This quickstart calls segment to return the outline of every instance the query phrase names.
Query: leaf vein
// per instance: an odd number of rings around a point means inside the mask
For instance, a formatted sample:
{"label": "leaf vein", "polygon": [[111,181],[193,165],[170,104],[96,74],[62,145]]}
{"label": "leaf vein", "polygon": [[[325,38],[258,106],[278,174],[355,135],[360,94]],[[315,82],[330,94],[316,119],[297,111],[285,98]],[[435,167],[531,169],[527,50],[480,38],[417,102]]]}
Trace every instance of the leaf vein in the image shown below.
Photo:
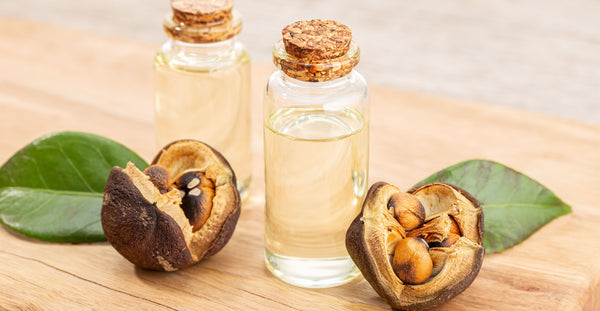
{"label": "leaf vein", "polygon": [[37,175],[39,176],[40,180],[43,184],[45,188],[49,189],[48,183],[46,181],[42,173],[41,174],[41,169],[36,159],[28,156],[23,157],[31,161],[34,165],[38,173]]}
{"label": "leaf vein", "polygon": [[65,159],[74,170],[79,178],[82,180],[85,185],[90,191],[91,192],[95,192],[94,190],[88,182],[83,176],[79,170],[75,165],[70,157],[64,150],[61,143],[57,143],[58,146],[60,151],[65,157]]}
{"label": "leaf vein", "polygon": [[30,209],[23,213],[18,216],[21,217],[34,213],[34,212],[39,210],[46,205],[52,200],[52,196],[48,196],[42,203],[35,207],[31,209]]}

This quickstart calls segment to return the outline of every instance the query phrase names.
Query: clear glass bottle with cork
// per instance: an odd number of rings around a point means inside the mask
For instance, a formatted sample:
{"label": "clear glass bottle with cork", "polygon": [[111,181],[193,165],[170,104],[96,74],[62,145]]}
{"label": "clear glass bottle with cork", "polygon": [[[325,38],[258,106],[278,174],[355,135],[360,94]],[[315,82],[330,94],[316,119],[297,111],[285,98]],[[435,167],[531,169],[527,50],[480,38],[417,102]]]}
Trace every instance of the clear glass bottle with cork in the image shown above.
{"label": "clear glass bottle with cork", "polygon": [[265,252],[267,268],[276,276],[285,282],[304,287],[330,287],[348,282],[360,274],[345,249],[345,234],[349,225],[359,212],[367,190],[369,135],[368,87],[364,79],[354,68],[359,62],[359,47],[352,39],[350,28],[340,23],[329,20],[298,21],[282,30],[283,38],[273,46],[273,60],[279,70],[269,78],[264,97],[264,116],[265,186],[266,203],[265,210]]}
{"label": "clear glass bottle with cork", "polygon": [[169,40],[161,46],[155,58],[155,113],[157,144],[159,148],[173,141],[183,139],[195,139],[207,143],[222,153],[232,166],[236,174],[238,187],[242,198],[247,196],[251,176],[250,125],[251,121],[250,70],[249,56],[245,48],[236,38],[241,30],[241,16],[232,8],[234,0],[171,0],[172,13],[164,19],[163,25]]}

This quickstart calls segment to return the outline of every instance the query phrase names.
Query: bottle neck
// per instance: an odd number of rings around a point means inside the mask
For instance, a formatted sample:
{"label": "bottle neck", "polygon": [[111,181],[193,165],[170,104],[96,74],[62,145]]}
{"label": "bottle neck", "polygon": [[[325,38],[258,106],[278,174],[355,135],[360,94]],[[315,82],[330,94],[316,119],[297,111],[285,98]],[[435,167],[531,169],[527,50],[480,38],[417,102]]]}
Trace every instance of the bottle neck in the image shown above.
{"label": "bottle neck", "polygon": [[317,89],[326,92],[330,90],[333,91],[340,88],[344,87],[351,80],[353,75],[353,71],[346,75],[333,80],[317,82],[311,82],[303,81],[287,75],[284,71],[280,70],[281,79],[287,86],[299,89]]}
{"label": "bottle neck", "polygon": [[171,51],[178,54],[185,54],[195,58],[205,58],[210,59],[215,57],[219,57],[230,54],[234,51],[236,42],[237,42],[236,37],[230,39],[222,41],[210,43],[192,43],[171,39],[166,43],[170,45]]}
{"label": "bottle neck", "polygon": [[173,67],[182,69],[195,70],[214,70],[220,68],[227,67],[234,63],[239,56],[241,47],[235,38],[212,43],[189,43],[173,39],[169,39],[162,47],[161,51],[165,61]]}

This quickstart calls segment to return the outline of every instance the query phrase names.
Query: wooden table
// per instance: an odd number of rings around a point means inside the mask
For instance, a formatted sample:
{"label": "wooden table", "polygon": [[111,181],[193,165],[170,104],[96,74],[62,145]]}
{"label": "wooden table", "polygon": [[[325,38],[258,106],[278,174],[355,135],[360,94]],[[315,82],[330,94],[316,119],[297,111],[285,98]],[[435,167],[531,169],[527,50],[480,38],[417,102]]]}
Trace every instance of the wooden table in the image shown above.
{"label": "wooden table", "polygon": [[[439,308],[445,310],[598,310],[600,306],[600,162],[600,128],[506,108],[464,102],[372,86],[371,91],[372,111],[370,181],[387,181],[405,189],[437,170],[469,158],[485,158],[498,161],[523,172],[545,184],[573,207],[573,213],[555,220],[521,244],[503,253],[486,255],[482,270],[472,285],[461,295]],[[256,63],[253,67],[253,144],[254,178],[251,196],[244,204],[241,218],[231,241],[219,254],[192,267],[173,273],[161,273],[137,269],[122,257],[107,243],[76,245],[43,243],[22,237],[3,227],[0,232],[0,309],[38,309],[257,310],[385,310],[389,308],[362,278],[344,286],[315,290],[298,288],[280,282],[265,269],[263,259],[263,217],[264,195],[262,156],[261,100],[264,83],[274,66]],[[123,143],[150,160],[154,153],[152,64],[155,46],[40,24],[0,18],[0,161],[4,162],[17,150],[41,135],[62,130],[77,130],[98,133]]]}

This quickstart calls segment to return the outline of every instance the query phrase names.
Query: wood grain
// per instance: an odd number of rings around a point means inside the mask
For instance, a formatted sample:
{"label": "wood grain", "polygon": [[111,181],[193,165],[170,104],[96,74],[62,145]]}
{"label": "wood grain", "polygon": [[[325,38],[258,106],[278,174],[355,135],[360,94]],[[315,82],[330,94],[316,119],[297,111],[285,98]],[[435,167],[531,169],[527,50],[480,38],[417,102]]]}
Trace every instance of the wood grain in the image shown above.
{"label": "wood grain", "polygon": [[[525,173],[540,181],[573,206],[573,213],[555,220],[521,244],[503,253],[487,255],[480,275],[462,295],[442,306],[439,310],[599,310],[600,304],[600,245],[597,241],[600,230],[600,197],[600,128],[511,109],[464,102],[372,86],[371,91],[372,104],[370,182],[384,180],[405,189],[437,170],[468,158],[487,158],[501,162]],[[0,307],[8,309],[54,310],[66,309],[220,310],[389,310],[363,278],[337,288],[311,290],[289,286],[272,277],[264,266],[262,237],[264,194],[262,154],[261,101],[264,84],[273,67],[256,63],[253,67],[253,186],[250,198],[244,203],[242,215],[230,243],[217,255],[185,270],[173,273],[158,273],[135,268],[106,243],[78,245],[42,243],[15,234],[3,227],[0,231]],[[107,136],[129,146],[148,160],[154,155],[152,69],[154,46],[46,25],[1,18],[0,26],[0,161],[4,161],[30,141],[44,134],[62,130],[81,130]]]}

